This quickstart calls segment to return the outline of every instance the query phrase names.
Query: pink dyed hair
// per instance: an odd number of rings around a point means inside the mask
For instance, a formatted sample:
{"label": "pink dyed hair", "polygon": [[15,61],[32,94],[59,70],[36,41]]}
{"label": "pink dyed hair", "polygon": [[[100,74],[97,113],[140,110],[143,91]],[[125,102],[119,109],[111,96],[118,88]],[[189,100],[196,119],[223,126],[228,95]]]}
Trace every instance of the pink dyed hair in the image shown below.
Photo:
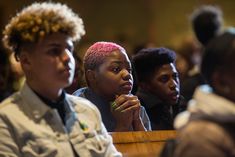
{"label": "pink dyed hair", "polygon": [[118,50],[122,52],[126,52],[124,48],[121,46],[115,43],[111,42],[107,42],[101,41],[102,42],[97,42],[93,44],[93,45],[89,47],[85,54],[84,59],[83,57],[84,63],[84,67],[85,71],[89,69],[93,70],[101,65],[106,57],[108,55],[112,52]]}

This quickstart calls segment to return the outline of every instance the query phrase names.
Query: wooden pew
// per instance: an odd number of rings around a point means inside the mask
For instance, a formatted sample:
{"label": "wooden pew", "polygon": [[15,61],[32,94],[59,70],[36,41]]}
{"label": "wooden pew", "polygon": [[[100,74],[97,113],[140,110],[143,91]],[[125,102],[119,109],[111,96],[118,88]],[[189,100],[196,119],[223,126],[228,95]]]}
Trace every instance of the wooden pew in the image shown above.
{"label": "wooden pew", "polygon": [[168,130],[164,131],[151,131],[143,132],[145,131],[127,132],[112,132],[109,134],[113,137],[113,142],[118,151],[122,153],[124,157],[158,157],[161,150],[165,143],[167,139],[172,139],[176,137],[176,131],[172,130]]}

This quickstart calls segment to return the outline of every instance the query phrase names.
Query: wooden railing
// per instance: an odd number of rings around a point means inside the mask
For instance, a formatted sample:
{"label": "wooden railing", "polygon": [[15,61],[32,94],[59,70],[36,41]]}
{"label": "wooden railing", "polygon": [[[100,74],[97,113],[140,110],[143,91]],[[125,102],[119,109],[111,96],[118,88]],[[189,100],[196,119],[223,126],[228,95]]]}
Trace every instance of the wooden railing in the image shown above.
{"label": "wooden railing", "polygon": [[166,141],[166,140],[175,138],[176,136],[176,131],[172,130],[169,130],[165,131],[151,131],[143,132],[145,131],[129,132],[113,132],[109,134],[113,137],[113,142],[118,151],[122,153],[124,157],[158,157],[160,152]]}

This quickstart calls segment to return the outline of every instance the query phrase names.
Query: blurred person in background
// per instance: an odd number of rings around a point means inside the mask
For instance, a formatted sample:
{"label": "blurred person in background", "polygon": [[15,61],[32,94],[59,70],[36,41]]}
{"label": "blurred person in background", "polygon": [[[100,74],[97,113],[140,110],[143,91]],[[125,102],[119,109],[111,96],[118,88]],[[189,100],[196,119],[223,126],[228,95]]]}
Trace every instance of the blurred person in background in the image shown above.
{"label": "blurred person in background", "polygon": [[178,130],[178,136],[173,157],[235,157],[235,87],[234,83],[235,77],[235,70],[234,72],[235,64],[235,36],[234,32],[226,32],[211,40],[211,42],[206,46],[203,58],[202,57],[201,71],[208,84],[198,87],[194,94],[193,98],[189,103],[187,110],[178,115],[175,121],[175,126]]}
{"label": "blurred person in background", "polygon": [[210,41],[212,39],[218,35],[222,32],[223,24],[223,15],[221,10],[219,7],[210,5],[203,5],[197,8],[192,12],[190,20],[191,20],[192,28],[197,39],[200,43],[201,43],[202,47],[201,49],[196,49],[196,51],[188,51],[188,55],[193,64],[193,67],[189,70],[187,78],[182,81],[181,88],[181,92],[182,94],[185,98],[186,103],[191,99],[196,88],[197,87],[203,84],[205,84],[205,81],[199,70],[200,69],[201,59],[203,55],[203,49]]}

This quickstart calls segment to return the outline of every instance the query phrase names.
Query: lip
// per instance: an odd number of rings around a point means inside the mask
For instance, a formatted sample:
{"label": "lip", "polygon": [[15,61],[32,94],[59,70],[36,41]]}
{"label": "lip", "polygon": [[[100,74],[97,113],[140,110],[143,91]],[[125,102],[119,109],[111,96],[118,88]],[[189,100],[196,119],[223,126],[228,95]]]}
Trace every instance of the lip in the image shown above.
{"label": "lip", "polygon": [[178,91],[174,91],[176,92],[173,92],[169,95],[172,100],[177,101],[179,97],[180,96]]}
{"label": "lip", "polygon": [[121,87],[123,91],[128,91],[128,92],[132,90],[132,86],[133,86],[131,82],[126,82],[122,84],[121,83]]}
{"label": "lip", "polygon": [[71,70],[73,69],[69,68],[66,68],[62,70],[62,74],[63,73],[67,75],[70,75],[72,71]]}
{"label": "lip", "polygon": [[132,83],[130,82],[126,82],[121,85],[123,86],[132,86]]}
{"label": "lip", "polygon": [[64,72],[70,72],[71,69],[67,68],[62,71]]}

